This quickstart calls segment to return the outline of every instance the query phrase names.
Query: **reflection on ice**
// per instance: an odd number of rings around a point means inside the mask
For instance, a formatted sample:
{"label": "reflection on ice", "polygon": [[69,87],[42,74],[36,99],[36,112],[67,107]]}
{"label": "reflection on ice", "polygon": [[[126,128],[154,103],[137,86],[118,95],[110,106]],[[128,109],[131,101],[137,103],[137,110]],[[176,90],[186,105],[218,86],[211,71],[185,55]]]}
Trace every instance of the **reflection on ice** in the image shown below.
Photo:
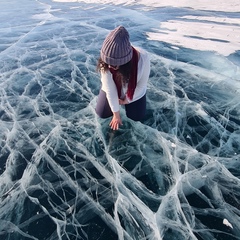
{"label": "reflection on ice", "polygon": [[[240,171],[240,145],[239,70],[238,51],[228,57],[210,52],[172,45],[171,41],[148,39],[148,33],[158,33],[156,27],[160,26],[161,19],[156,14],[159,10],[163,18],[175,15],[172,8],[163,9],[155,8],[148,12],[140,6],[112,6],[82,3],[58,3],[45,1],[26,3],[24,9],[16,3],[13,10],[6,4],[0,3],[6,13],[0,17],[4,20],[14,10],[16,18],[4,23],[0,29],[0,75],[0,182],[0,235],[1,239],[180,239],[240,239]],[[125,25],[130,31],[134,44],[143,47],[149,52],[151,59],[151,71],[147,99],[147,115],[143,122],[133,122],[124,115],[125,110],[121,108],[124,124],[119,131],[114,132],[109,129],[109,120],[98,119],[94,110],[100,84],[96,66],[100,45],[108,30],[119,24]],[[195,11],[188,9],[186,18],[194,22]],[[25,19],[15,9],[25,11]],[[228,24],[238,25],[233,17]],[[125,9],[135,17],[134,20],[125,13]],[[185,13],[186,9],[179,9],[180,15]],[[209,19],[199,16],[203,21]],[[115,15],[106,15],[106,11]],[[142,17],[150,21],[143,22]]]}

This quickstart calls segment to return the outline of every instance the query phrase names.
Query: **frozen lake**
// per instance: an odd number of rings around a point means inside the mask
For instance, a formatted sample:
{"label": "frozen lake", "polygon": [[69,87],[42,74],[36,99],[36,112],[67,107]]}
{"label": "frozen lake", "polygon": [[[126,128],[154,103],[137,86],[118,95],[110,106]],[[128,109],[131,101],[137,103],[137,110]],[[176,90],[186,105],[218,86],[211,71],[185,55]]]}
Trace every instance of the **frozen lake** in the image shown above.
{"label": "frozen lake", "polygon": [[[186,4],[185,1],[136,1],[92,1],[49,1],[0,1],[0,183],[0,240],[47,239],[132,240],[176,240],[197,239],[240,240],[240,4],[237,0],[208,2],[204,0]],[[100,120],[95,113],[96,101],[101,84],[96,65],[102,43],[108,32],[119,25],[123,25],[129,31],[131,43],[146,50],[151,58],[151,70],[147,94],[147,116],[141,123],[128,120],[122,107],[121,111],[124,125],[117,131],[112,131],[108,126],[110,119]]]}

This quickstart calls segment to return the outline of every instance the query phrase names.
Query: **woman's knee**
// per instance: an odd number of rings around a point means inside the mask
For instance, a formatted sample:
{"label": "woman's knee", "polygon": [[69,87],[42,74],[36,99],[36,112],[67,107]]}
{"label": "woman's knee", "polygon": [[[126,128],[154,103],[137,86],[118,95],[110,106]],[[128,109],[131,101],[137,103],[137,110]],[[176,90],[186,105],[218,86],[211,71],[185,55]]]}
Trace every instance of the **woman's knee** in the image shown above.
{"label": "woman's knee", "polygon": [[100,118],[107,118],[112,116],[113,114],[110,108],[108,101],[106,97],[106,93],[105,92],[101,90],[98,97],[96,108],[95,110],[97,114]]}
{"label": "woman's knee", "polygon": [[126,113],[127,117],[135,121],[140,121],[144,119],[146,112],[146,95],[143,96],[143,97],[135,102],[131,103],[127,105],[126,106]]}

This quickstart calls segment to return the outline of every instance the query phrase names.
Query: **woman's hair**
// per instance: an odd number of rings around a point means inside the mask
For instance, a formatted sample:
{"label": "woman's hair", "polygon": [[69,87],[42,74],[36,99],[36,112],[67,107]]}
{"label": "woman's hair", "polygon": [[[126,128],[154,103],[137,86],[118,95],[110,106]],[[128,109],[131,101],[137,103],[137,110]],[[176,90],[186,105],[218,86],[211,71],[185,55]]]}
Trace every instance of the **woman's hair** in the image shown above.
{"label": "woman's hair", "polygon": [[[118,66],[118,70],[117,70],[120,75],[122,76],[122,80],[125,82],[128,82],[130,78],[131,73],[132,61],[131,59],[130,61],[123,65]],[[105,71],[109,71],[109,67],[108,67],[109,65],[104,62],[103,62],[101,58],[99,58],[97,66],[97,70],[100,71],[100,70]]]}

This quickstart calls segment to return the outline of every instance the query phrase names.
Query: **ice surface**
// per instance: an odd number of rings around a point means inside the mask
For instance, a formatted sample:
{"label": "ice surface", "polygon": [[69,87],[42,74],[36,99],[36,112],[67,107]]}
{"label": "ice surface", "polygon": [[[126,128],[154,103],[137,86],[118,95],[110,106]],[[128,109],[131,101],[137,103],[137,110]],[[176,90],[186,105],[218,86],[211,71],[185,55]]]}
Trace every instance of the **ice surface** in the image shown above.
{"label": "ice surface", "polygon": [[[239,35],[240,27],[238,1],[212,3],[180,1],[155,2],[151,1],[117,1],[53,2],[48,0],[38,1],[14,1],[0,3],[1,12],[0,41],[0,139],[0,239],[121,239],[152,240],[221,239],[235,240],[240,239],[240,87]],[[100,85],[99,75],[96,71],[96,64],[102,42],[109,31],[120,24],[125,26],[129,31],[132,43],[147,50],[151,59],[151,69],[147,97],[147,116],[141,123],[128,120],[122,107],[121,112],[124,124],[118,132],[109,130],[109,119],[103,120],[97,117],[94,110]]]}
{"label": "ice surface", "polygon": [[[178,1],[174,0],[160,0],[162,1],[150,0],[147,1],[139,0],[130,1],[126,0],[119,0],[117,1],[107,0],[53,0],[57,2],[77,2],[107,4],[114,4],[118,5],[121,4],[129,6],[136,5],[146,6],[145,10],[164,8],[176,8],[176,11],[172,10],[172,12],[168,10],[168,14],[173,16],[167,16],[165,10],[164,19],[160,17],[160,21],[156,22],[157,26],[155,26],[154,30],[147,33],[150,40],[157,40],[167,42],[173,45],[199,50],[214,51],[227,56],[236,51],[239,51],[240,35],[239,17],[238,17],[240,10],[240,3],[236,0],[225,1],[223,0],[215,0],[210,2],[206,0],[187,1],[183,0]],[[199,10],[203,11],[200,15],[196,14]],[[188,11],[194,15],[187,16]],[[161,13],[163,11],[157,11],[157,13]],[[194,14],[191,9],[195,10]],[[181,12],[177,10],[181,8]]]}

